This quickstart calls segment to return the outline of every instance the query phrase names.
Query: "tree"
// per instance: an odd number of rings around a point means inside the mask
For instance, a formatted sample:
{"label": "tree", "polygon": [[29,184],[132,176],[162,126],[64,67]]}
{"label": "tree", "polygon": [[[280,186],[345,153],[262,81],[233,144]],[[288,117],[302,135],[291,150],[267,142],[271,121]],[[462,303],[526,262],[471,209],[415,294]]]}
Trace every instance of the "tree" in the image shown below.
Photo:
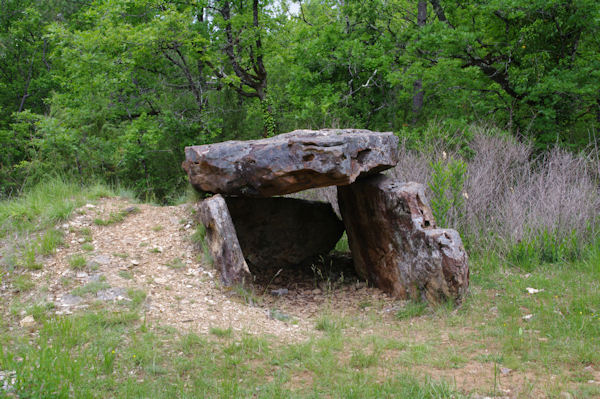
{"label": "tree", "polygon": [[530,1],[516,0],[509,3],[497,0],[458,2],[451,0],[430,0],[438,21],[420,41],[418,49],[421,58],[432,60],[433,69],[443,58],[446,62],[457,61],[456,67],[465,70],[477,70],[480,78],[489,83],[488,88],[472,84],[462,88],[468,91],[486,93],[486,101],[492,106],[489,112],[505,122],[516,134],[532,135],[542,146],[555,141],[582,139],[568,135],[576,131],[583,132],[582,124],[594,123],[600,85],[600,61],[596,55],[600,49],[598,37],[599,29],[600,3],[590,0],[551,1],[543,0]]}

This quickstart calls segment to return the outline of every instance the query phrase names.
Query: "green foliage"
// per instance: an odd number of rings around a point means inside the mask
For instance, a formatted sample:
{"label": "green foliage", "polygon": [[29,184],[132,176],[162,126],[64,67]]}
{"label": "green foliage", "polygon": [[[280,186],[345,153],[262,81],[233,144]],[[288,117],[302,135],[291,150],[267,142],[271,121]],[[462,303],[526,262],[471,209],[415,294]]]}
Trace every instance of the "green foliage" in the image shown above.
{"label": "green foliage", "polygon": [[75,270],[83,270],[87,265],[87,261],[85,257],[85,256],[77,254],[70,257],[68,261],[71,268]]}
{"label": "green foliage", "polygon": [[110,286],[108,283],[101,281],[93,281],[83,286],[77,287],[71,291],[72,295],[81,296],[88,294],[95,294],[100,291],[110,288]]}
{"label": "green foliage", "polygon": [[429,187],[432,193],[431,202],[432,211],[437,224],[442,227],[449,227],[452,223],[450,212],[453,209],[459,211],[462,209],[464,194],[463,189],[466,176],[467,166],[464,161],[451,157],[446,159],[447,155],[444,153],[443,158],[430,164],[433,171]]}
{"label": "green foliage", "polygon": [[561,237],[555,232],[550,232],[546,229],[541,232],[536,234],[530,234],[525,238],[515,243],[509,248],[507,256],[508,260],[515,265],[526,270],[531,270],[541,263],[571,262],[580,259],[583,254],[582,244],[578,239],[576,232],[572,231],[570,235],[566,237]]}
{"label": "green foliage", "polygon": [[409,319],[416,317],[422,316],[427,312],[428,308],[427,303],[423,302],[409,301],[396,313],[396,318],[400,320]]}
{"label": "green foliage", "polygon": [[[364,2],[328,0],[303,0],[300,14],[288,15],[286,2],[260,1],[254,13],[252,1],[220,2],[210,1],[192,2],[145,0],[75,2],[67,0],[6,0],[0,22],[0,197],[14,196],[50,177],[61,175],[82,183],[95,179],[128,186],[142,199],[175,203],[188,184],[180,167],[185,146],[232,139],[251,139],[299,128],[352,127],[399,132],[411,147],[436,141],[466,159],[470,156],[468,126],[473,123],[492,123],[508,130],[516,137],[531,136],[538,149],[557,144],[580,148],[599,139],[600,66],[598,33],[599,3],[593,0],[567,3],[517,0],[508,3],[498,0],[465,3],[449,0],[428,4],[426,24],[416,23],[416,4],[402,0]],[[422,84],[423,106],[415,108],[416,81]],[[446,135],[436,125],[445,125]]]}

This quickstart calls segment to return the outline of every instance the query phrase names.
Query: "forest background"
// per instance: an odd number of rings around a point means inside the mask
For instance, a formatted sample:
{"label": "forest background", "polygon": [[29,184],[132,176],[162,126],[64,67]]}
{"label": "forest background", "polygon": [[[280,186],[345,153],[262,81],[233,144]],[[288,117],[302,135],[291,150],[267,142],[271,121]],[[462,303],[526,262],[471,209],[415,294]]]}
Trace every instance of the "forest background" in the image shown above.
{"label": "forest background", "polygon": [[457,150],[462,157],[472,156],[470,145],[475,127],[493,127],[491,135],[505,135],[533,145],[532,155],[556,145],[576,152],[597,144],[600,121],[600,4],[593,0],[480,0],[476,1],[340,0],[309,0],[292,2],[265,0],[0,0],[0,197],[11,197],[51,175],[67,176],[81,182],[98,178],[132,187],[141,197],[172,203],[188,185],[180,167],[184,146],[233,139],[253,139],[302,128],[349,127],[396,132],[410,149],[422,149],[424,144],[443,143],[444,151]]}

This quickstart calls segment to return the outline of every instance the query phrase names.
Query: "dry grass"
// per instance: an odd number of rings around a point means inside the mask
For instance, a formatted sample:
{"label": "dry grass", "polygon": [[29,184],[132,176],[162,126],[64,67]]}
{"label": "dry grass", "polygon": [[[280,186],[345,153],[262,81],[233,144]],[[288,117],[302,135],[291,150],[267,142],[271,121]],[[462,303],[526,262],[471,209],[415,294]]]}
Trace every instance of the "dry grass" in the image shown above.
{"label": "dry grass", "polygon": [[[475,132],[469,146],[474,155],[466,160],[468,168],[464,188],[467,197],[460,206],[451,208],[448,217],[450,227],[456,228],[471,247],[483,251],[493,251],[505,254],[517,243],[534,241],[545,234],[555,242],[571,241],[583,246],[594,239],[600,219],[600,191],[598,183],[600,174],[599,152],[595,148],[578,155],[558,147],[540,155],[534,153],[532,146],[528,143],[518,141],[511,137],[494,134],[482,128],[474,128]],[[403,181],[415,181],[426,185],[429,198],[433,195],[428,186],[433,172],[431,164],[446,157],[461,158],[457,153],[434,143],[426,153],[409,150],[405,144],[400,145],[400,160],[397,166],[386,173]],[[336,188],[328,187],[296,194],[300,198],[328,201],[337,209]]]}

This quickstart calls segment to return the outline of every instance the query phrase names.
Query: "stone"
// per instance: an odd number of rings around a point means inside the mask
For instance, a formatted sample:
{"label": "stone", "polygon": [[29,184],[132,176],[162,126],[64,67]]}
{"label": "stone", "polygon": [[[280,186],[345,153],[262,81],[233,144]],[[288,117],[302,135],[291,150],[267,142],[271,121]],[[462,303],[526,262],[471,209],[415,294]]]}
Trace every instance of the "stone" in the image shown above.
{"label": "stone", "polygon": [[99,264],[100,265],[106,265],[110,264],[111,260],[110,256],[100,254],[102,255],[98,255],[93,258],[92,261]]}
{"label": "stone", "polygon": [[361,179],[350,185],[338,187],[338,198],[340,209],[347,233],[356,271],[362,277],[369,280],[385,292],[397,298],[423,300],[436,304],[450,299],[459,304],[467,291],[469,279],[468,258],[459,235],[455,230],[436,228],[434,219],[425,196],[423,186],[416,183],[403,183],[391,178],[380,174]]}
{"label": "stone", "polygon": [[395,166],[398,161],[398,138],[391,132],[382,133],[365,130],[345,129],[326,129],[324,130],[299,130],[265,139],[246,141],[230,141],[207,145],[186,147],[185,152],[186,159],[181,166],[187,173],[193,187],[202,192],[259,197],[268,197],[292,193],[310,188],[350,184],[359,177],[385,170]]}
{"label": "stone", "polygon": [[69,294],[63,294],[60,298],[59,303],[60,301],[60,306],[66,307],[70,306],[74,306],[77,305],[83,301],[82,297]]}
{"label": "stone", "polygon": [[344,225],[335,214],[329,203],[281,197],[265,198],[226,197],[226,201],[244,257],[250,266],[267,267],[288,267],[316,259],[318,255],[324,255],[334,248],[344,231]]}
{"label": "stone", "polygon": [[276,296],[283,296],[288,294],[289,292],[290,291],[286,288],[281,288],[279,289],[271,290],[271,295]]}
{"label": "stone", "polygon": [[235,228],[225,200],[221,195],[216,195],[200,202],[197,207],[197,213],[199,220],[204,226],[206,230],[205,237],[206,244],[214,265],[220,272],[222,282],[226,285],[231,285],[250,281],[250,272],[244,257],[237,237]]}
{"label": "stone", "polygon": [[112,287],[107,289],[98,291],[96,294],[97,299],[103,301],[126,300],[128,300],[127,293],[125,289],[118,287]]}
{"label": "stone", "polygon": [[34,327],[35,325],[35,320],[33,316],[29,315],[20,320],[19,325],[23,328],[29,329]]}

